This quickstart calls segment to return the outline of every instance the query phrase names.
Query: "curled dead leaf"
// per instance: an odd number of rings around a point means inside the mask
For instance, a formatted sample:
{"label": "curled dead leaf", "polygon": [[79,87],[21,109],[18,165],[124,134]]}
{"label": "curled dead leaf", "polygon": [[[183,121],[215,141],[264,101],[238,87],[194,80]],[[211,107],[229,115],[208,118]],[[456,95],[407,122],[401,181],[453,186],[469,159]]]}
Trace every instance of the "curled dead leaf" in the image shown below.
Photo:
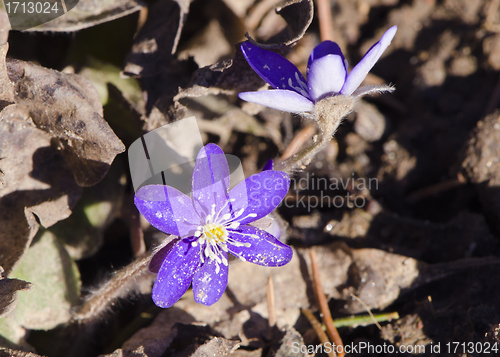
{"label": "curled dead leaf", "polygon": [[[261,48],[276,49],[286,47],[292,45],[302,38],[313,20],[314,12],[314,8],[312,0],[293,0],[288,2],[284,5],[276,9],[276,13],[282,17],[286,22],[288,26],[282,31],[268,40],[266,44],[258,44]],[[253,40],[247,33],[247,38],[252,42],[257,44],[255,40]]]}

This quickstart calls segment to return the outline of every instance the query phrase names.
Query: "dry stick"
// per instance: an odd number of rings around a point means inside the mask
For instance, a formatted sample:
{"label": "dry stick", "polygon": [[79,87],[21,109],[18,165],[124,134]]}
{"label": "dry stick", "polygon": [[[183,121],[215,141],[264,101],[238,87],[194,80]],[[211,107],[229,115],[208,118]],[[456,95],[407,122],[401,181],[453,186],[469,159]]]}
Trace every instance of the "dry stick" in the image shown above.
{"label": "dry stick", "polygon": [[[308,309],[303,308],[301,311],[308,320],[315,331],[320,341],[323,346],[328,345],[331,343],[322,328],[320,323]],[[332,349],[328,354],[329,357],[336,357],[336,353]]]}
{"label": "dry stick", "polygon": [[333,26],[333,22],[331,13],[330,0],[316,0],[317,8],[317,12],[320,30],[321,41],[328,41],[326,40],[334,41],[333,31],[334,33]]}
{"label": "dry stick", "polygon": [[148,7],[143,7],[140,9],[139,16],[137,23],[136,35],[137,35],[144,25],[147,19],[148,13]]}
{"label": "dry stick", "polygon": [[326,135],[322,133],[319,133],[315,141],[310,145],[294,155],[276,164],[276,170],[279,170],[290,173],[297,170],[304,168],[321,149],[327,145],[331,138],[331,135]]}
{"label": "dry stick", "polygon": [[271,328],[276,325],[276,316],[275,303],[274,286],[272,276],[268,276],[267,289],[267,295],[268,317],[268,323]]}
{"label": "dry stick", "polygon": [[415,202],[420,200],[440,193],[463,185],[467,183],[467,181],[463,175],[459,173],[456,178],[437,183],[438,184],[431,185],[418,190],[411,193],[406,197],[406,201],[411,202]]}
{"label": "dry stick", "polygon": [[310,248],[310,255],[312,271],[314,285],[314,289],[315,293],[322,316],[323,322],[326,328],[328,335],[332,341],[336,346],[342,346],[342,350],[338,353],[339,357],[344,357],[343,343],[339,334],[334,324],[328,304],[324,293],[321,284],[318,265],[317,264],[316,254],[314,248]]}
{"label": "dry stick", "polygon": [[311,124],[300,130],[294,137],[288,146],[285,150],[280,159],[282,161],[287,159],[297,152],[304,143],[313,136],[316,131],[316,125]]}

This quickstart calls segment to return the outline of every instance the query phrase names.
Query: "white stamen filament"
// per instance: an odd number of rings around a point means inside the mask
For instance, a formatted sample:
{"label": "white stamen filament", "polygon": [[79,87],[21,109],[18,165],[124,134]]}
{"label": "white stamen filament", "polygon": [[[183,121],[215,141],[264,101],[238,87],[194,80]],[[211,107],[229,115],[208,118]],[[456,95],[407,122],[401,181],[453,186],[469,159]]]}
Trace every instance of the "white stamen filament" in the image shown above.
{"label": "white stamen filament", "polygon": [[[193,247],[200,246],[200,260],[203,264],[208,258],[207,262],[215,262],[215,274],[220,273],[220,264],[228,265],[228,261],[222,252],[229,252],[228,243],[235,247],[251,247],[251,243],[246,243],[237,241],[230,237],[227,229],[237,229],[240,225],[240,220],[244,219],[257,217],[256,213],[248,213],[245,217],[241,218],[246,208],[242,208],[233,215],[226,213],[220,216],[229,203],[235,201],[235,199],[229,199],[220,210],[216,211],[216,205],[212,204],[210,213],[205,218],[205,224],[198,226],[194,234],[197,239],[191,243]],[[237,232],[245,237],[258,238],[258,236],[253,234]],[[239,254],[232,253],[245,262],[247,260]]]}
{"label": "white stamen filament", "polygon": [[295,78],[299,85],[299,87],[294,86],[292,82],[292,78],[289,78],[288,80],[288,84],[289,86],[297,91],[303,96],[307,98],[309,98],[308,87],[307,89],[307,84],[302,81],[301,80],[297,72],[295,72]]}

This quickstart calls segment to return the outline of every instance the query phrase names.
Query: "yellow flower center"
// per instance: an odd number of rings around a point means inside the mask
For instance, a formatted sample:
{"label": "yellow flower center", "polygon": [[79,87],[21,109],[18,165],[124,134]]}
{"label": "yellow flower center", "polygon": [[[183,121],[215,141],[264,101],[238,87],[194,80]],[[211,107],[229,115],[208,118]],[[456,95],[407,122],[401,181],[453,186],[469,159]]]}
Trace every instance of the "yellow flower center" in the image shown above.
{"label": "yellow flower center", "polygon": [[208,223],[210,224],[205,224],[203,227],[203,234],[205,238],[206,239],[213,242],[214,243],[225,243],[227,238],[228,238],[228,233],[225,227],[219,224],[213,223]]}

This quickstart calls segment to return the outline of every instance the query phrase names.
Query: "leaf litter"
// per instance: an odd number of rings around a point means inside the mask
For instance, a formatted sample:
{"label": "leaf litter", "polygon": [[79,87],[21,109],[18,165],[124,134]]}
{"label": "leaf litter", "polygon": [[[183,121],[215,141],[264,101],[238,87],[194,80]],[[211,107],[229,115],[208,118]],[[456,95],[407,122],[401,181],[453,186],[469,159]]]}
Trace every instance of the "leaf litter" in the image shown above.
{"label": "leaf litter", "polygon": [[[61,65],[41,66],[28,62],[49,63],[49,50],[27,55],[20,51],[22,34],[11,32],[9,59],[0,63],[0,182],[0,265],[6,271],[0,283],[0,308],[4,315],[0,321],[0,355],[11,356],[200,356],[209,354],[237,356],[290,356],[292,343],[315,345],[320,343],[300,308],[317,313],[308,250],[315,245],[323,290],[328,300],[333,319],[398,311],[401,320],[381,323],[381,332],[371,326],[338,328],[344,343],[384,341],[393,345],[459,342],[499,342],[498,280],[498,112],[496,29],[500,20],[491,13],[495,1],[455,2],[377,0],[362,2],[339,0],[332,9],[335,40],[354,64],[390,25],[398,25],[398,34],[368,81],[396,84],[397,91],[392,97],[378,96],[364,102],[344,121],[331,144],[318,154],[306,168],[294,174],[295,185],[279,210],[283,239],[295,248],[292,263],[272,271],[238,261],[231,262],[228,290],[212,308],[196,304],[190,292],[172,308],[160,311],[151,304],[152,274],[146,271],[151,249],[166,237],[141,221],[148,253],[134,259],[132,213],[126,206],[131,193],[123,145],[160,126],[194,113],[205,142],[217,142],[225,151],[241,158],[247,175],[258,172],[268,159],[280,157],[291,143],[306,143],[312,138],[294,139],[309,124],[291,115],[238,101],[236,93],[261,89],[265,84],[249,67],[238,48],[246,31],[256,42],[286,56],[304,73],[308,54],[320,41],[310,1],[215,1],[162,1],[149,4],[82,2],[67,15],[32,30],[45,47],[57,41],[38,31],[81,31],[121,16],[135,17],[139,29],[123,62],[122,73],[137,78],[139,85],[126,86],[116,76],[119,63],[93,63],[87,59],[65,60],[77,74],[69,74]],[[343,180],[344,186],[321,188],[319,178]],[[274,282],[275,307],[267,305],[269,276]],[[359,180],[377,179],[373,187],[359,187]],[[121,32],[119,21],[107,24]],[[276,316],[276,326],[268,326],[271,315]],[[66,50],[60,43],[56,50],[63,56]],[[111,41],[111,35],[93,41]],[[2,46],[2,60],[8,50]],[[75,11],[87,7],[88,13]]]}

